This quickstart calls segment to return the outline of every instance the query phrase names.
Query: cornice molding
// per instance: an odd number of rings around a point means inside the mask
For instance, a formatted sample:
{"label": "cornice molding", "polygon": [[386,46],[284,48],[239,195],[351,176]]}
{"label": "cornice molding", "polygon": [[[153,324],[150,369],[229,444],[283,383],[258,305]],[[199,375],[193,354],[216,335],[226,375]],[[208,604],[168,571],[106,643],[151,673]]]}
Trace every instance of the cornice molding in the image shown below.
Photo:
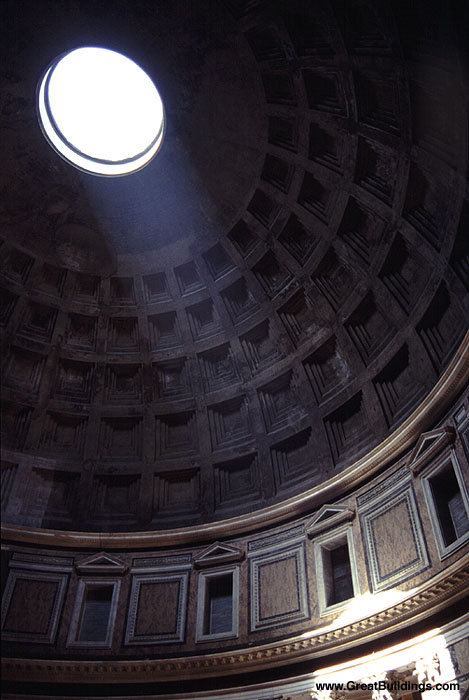
{"label": "cornice molding", "polygon": [[351,521],[356,515],[355,510],[343,505],[331,505],[325,504],[313,517],[312,519],[305,524],[305,531],[308,537],[312,538],[324,531],[332,528],[344,522]]}
{"label": "cornice molding", "polygon": [[75,563],[75,568],[80,575],[95,574],[102,574],[106,575],[111,574],[123,575],[128,570],[128,565],[121,561],[121,560],[103,551],[97,554],[94,554]]}
{"label": "cornice molding", "polygon": [[217,541],[205,549],[194,558],[193,562],[194,568],[199,568],[208,567],[213,565],[217,565],[235,561],[241,561],[244,557],[244,552],[238,548],[228,544]]}
{"label": "cornice molding", "polygon": [[422,434],[409,458],[408,466],[414,475],[419,474],[431,460],[435,457],[446,447],[454,443],[456,435],[455,429],[451,426],[446,426],[442,428],[426,432]]}
{"label": "cornice molding", "polygon": [[435,425],[435,417],[441,415],[456,399],[469,382],[469,330],[449,365],[435,386],[421,404],[402,425],[380,444],[342,473],[303,493],[277,504],[243,515],[212,523],[168,530],[141,532],[109,533],[77,532],[42,529],[10,524],[2,524],[2,536],[4,540],[46,546],[107,550],[111,549],[132,550],[143,548],[160,548],[210,540],[219,540],[280,523],[294,516],[299,516],[320,506],[325,503],[337,500],[343,493],[362,484],[382,468],[383,463],[394,461],[403,455],[404,451],[410,448],[423,433]]}
{"label": "cornice molding", "polygon": [[301,662],[337,653],[383,636],[383,631],[387,635],[404,628],[410,630],[414,624],[465,597],[469,583],[469,553],[460,560],[421,586],[410,596],[383,610],[340,627],[312,632],[309,636],[303,634],[280,642],[224,653],[217,653],[200,656],[136,661],[26,659],[12,658],[2,660],[2,674],[4,679],[13,681],[27,677],[30,682],[77,683],[135,683],[153,682],[156,677],[162,681],[200,678],[244,673]]}

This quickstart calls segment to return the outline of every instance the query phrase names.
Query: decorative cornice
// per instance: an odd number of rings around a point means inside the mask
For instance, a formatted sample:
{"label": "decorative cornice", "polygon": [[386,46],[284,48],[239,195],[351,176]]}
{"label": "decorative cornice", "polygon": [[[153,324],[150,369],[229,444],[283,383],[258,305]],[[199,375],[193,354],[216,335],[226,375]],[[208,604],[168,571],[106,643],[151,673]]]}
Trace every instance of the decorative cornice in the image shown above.
{"label": "decorative cornice", "polygon": [[372,484],[371,488],[357,497],[357,504],[360,509],[371,502],[379,500],[383,497],[383,495],[392,491],[403,488],[411,482],[411,473],[406,465],[400,467],[397,471],[390,475],[386,475],[386,478],[381,482]]}
{"label": "decorative cornice", "polygon": [[279,547],[287,546],[296,541],[300,541],[304,539],[304,529],[303,525],[296,525],[295,527],[279,532],[275,532],[266,536],[248,542],[248,556],[262,550],[275,548],[277,552]]}
{"label": "decorative cornice", "polygon": [[195,568],[200,568],[236,561],[241,561],[244,557],[244,552],[238,548],[228,544],[219,542],[217,541],[205,549],[194,558],[193,563]]}
{"label": "decorative cornice", "polygon": [[355,511],[346,506],[338,505],[331,505],[325,504],[313,517],[310,521],[305,524],[305,531],[308,537],[311,538],[326,530],[336,526],[343,522],[350,521],[355,517]]}
{"label": "decorative cornice", "polygon": [[2,524],[2,538],[6,540],[44,546],[96,549],[121,549],[158,548],[212,540],[220,540],[249,532],[262,527],[270,526],[312,510],[324,503],[336,500],[345,492],[360,485],[370,478],[387,462],[394,461],[413,445],[422,434],[434,425],[436,416],[441,415],[456,399],[469,382],[469,330],[449,365],[435,386],[416,410],[386,439],[362,458],[339,474],[317,486],[282,502],[257,511],[221,521],[195,526],[160,531],[113,533],[91,533],[42,529],[10,524]]}
{"label": "decorative cornice", "polygon": [[103,551],[97,554],[94,554],[81,560],[76,562],[75,567],[80,574],[105,574],[103,575],[114,574],[122,575],[128,570],[128,565],[119,559]]}
{"label": "decorative cornice", "polygon": [[422,434],[418,441],[416,446],[410,455],[408,465],[414,475],[419,474],[430,461],[435,457],[446,447],[454,443],[456,434],[455,429],[451,426],[445,426],[445,427],[427,432]]}
{"label": "decorative cornice", "polygon": [[469,554],[424,584],[412,595],[389,607],[369,616],[337,628],[315,631],[309,636],[302,635],[281,642],[229,652],[200,656],[134,661],[23,659],[14,658],[2,660],[2,675],[5,680],[17,680],[27,677],[30,682],[79,683],[131,683],[175,680],[200,678],[250,672],[304,661],[337,653],[383,636],[384,630],[387,636],[402,628],[411,629],[414,624],[465,597],[469,583]]}

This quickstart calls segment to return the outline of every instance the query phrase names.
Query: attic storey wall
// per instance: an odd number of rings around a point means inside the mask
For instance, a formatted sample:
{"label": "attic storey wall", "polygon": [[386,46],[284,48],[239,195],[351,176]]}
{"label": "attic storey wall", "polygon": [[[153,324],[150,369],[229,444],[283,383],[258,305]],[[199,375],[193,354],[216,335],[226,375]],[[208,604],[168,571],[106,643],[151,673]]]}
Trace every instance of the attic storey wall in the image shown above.
{"label": "attic storey wall", "polygon": [[[81,658],[93,659],[98,651],[103,660],[164,656],[208,655],[251,646],[267,645],[335,624],[344,631],[334,638],[329,654],[356,634],[352,620],[369,618],[370,630],[375,630],[385,621],[385,625],[411,624],[412,615],[432,616],[433,595],[443,586],[446,597],[437,603],[449,606],[465,593],[467,570],[466,559],[469,532],[468,471],[468,403],[458,402],[442,424],[421,435],[414,448],[372,480],[341,499],[287,523],[242,536],[180,548],[132,550],[131,543],[118,551],[93,549],[55,548],[28,547],[12,540],[7,548],[8,574],[4,586],[3,629],[9,656],[40,655],[45,651],[58,660],[73,657],[78,646]],[[425,479],[450,461],[461,483],[465,523],[453,552],[441,553],[437,536],[438,522],[425,493]],[[204,615],[200,582],[236,570],[237,581],[234,634],[204,639],[197,626]],[[83,610],[84,591],[91,586],[116,590],[109,614],[109,641],[103,644],[77,637]],[[345,541],[354,570],[353,594],[337,605],[324,602],[322,591],[330,585],[331,571],[318,558]],[[366,644],[367,624],[362,624],[354,645]],[[370,609],[371,595],[378,596]],[[324,636],[324,650],[330,642]]]}

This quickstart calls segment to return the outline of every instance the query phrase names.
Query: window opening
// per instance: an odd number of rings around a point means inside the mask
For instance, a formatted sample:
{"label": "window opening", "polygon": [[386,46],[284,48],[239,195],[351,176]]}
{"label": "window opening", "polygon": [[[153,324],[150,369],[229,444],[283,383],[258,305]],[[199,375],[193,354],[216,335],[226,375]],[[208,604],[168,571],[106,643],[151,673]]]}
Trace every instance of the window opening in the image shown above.
{"label": "window opening", "polygon": [[360,591],[357,568],[354,552],[352,530],[350,526],[346,525],[335,530],[326,532],[315,539],[314,544],[316,575],[320,615],[328,615],[330,611],[346,607],[349,601],[358,595]]}
{"label": "window opening", "polygon": [[239,569],[236,565],[232,567],[224,567],[220,570],[201,571],[199,574],[196,631],[196,642],[200,642],[213,639],[221,639],[234,638],[238,636],[239,594]]}
{"label": "window opening", "polygon": [[329,552],[330,560],[331,587],[328,605],[332,605],[346,600],[353,597],[353,585],[348,544],[345,543],[334,549]]}
{"label": "window opening", "polygon": [[232,630],[233,602],[233,578],[231,573],[218,577],[208,578],[206,582],[207,587],[206,592],[205,607],[204,630],[204,635],[209,635],[223,633],[227,633]]}
{"label": "window opening", "polygon": [[83,604],[80,629],[78,637],[78,641],[83,642],[102,642],[106,641],[110,615],[114,586],[88,586],[86,589]]}
{"label": "window opening", "polygon": [[444,470],[433,476],[430,480],[431,491],[435,506],[445,546],[448,546],[465,534],[469,529],[469,519],[464,504],[462,494],[453,468],[449,463]]}

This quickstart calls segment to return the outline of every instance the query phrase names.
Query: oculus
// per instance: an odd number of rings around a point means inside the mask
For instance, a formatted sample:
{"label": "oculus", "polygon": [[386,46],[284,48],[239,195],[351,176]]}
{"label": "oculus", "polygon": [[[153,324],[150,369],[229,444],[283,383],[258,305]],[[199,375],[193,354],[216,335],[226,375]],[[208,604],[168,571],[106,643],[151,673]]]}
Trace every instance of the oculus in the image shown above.
{"label": "oculus", "polygon": [[156,154],[162,144],[165,122],[164,107],[156,87],[148,75],[133,61],[124,55],[108,49],[96,47],[82,47],[61,55],[47,68],[38,86],[37,101],[38,116],[44,135],[52,147],[67,161],[83,171],[103,176],[118,176],[137,171],[147,165]]}

